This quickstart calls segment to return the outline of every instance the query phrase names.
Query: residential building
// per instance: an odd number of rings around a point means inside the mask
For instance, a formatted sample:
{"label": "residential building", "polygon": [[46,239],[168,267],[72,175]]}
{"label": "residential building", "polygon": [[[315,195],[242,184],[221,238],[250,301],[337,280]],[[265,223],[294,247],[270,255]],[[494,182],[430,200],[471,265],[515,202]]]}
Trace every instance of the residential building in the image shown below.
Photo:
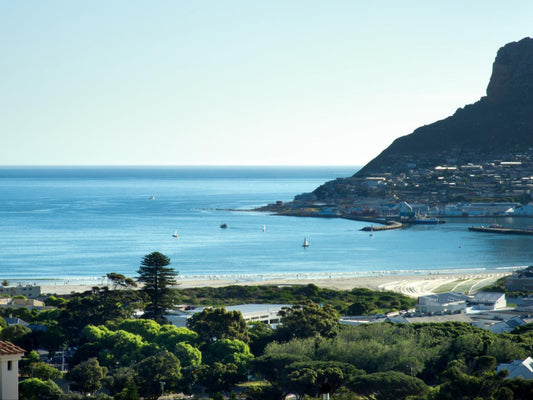
{"label": "residential building", "polygon": [[527,324],[524,320],[518,317],[513,317],[508,320],[496,323],[485,328],[494,333],[500,334],[503,333],[508,333],[514,330],[516,327],[521,326]]}
{"label": "residential building", "polygon": [[18,387],[18,362],[24,354],[25,350],[7,341],[0,341],[0,400],[19,400]]}
{"label": "residential building", "polygon": [[27,327],[29,326],[29,323],[17,317],[13,318],[14,317],[5,317],[4,320],[5,320],[7,325],[9,326],[20,325]]}
{"label": "residential building", "polygon": [[533,359],[530,357],[528,357],[524,360],[515,360],[511,363],[508,364],[504,363],[497,365],[497,372],[502,370],[506,370],[510,372],[507,378],[516,378],[533,379]]}
{"label": "residential building", "polygon": [[41,287],[34,285],[19,285],[15,286],[0,286],[0,296],[7,295],[11,297],[16,296],[24,296],[28,298],[38,298],[41,294]]}

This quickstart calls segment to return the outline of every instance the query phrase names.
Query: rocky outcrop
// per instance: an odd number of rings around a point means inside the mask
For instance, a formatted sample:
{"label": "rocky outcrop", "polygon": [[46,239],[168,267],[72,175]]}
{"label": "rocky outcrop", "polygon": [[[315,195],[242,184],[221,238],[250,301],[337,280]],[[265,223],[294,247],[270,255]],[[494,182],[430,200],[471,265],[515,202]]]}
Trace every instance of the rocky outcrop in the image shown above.
{"label": "rocky outcrop", "polygon": [[416,162],[444,163],[448,158],[471,159],[473,155],[493,155],[533,148],[533,39],[525,38],[519,41],[507,44],[499,50],[493,65],[493,71],[487,89],[487,94],[477,102],[459,109],[450,117],[416,129],[413,133],[396,139],[390,146],[358,172],[355,176],[361,177],[380,172],[408,168],[409,164]]}
{"label": "rocky outcrop", "polygon": [[496,103],[533,103],[533,39],[529,38],[525,38],[517,42],[513,42],[506,45],[498,51],[493,67],[492,73],[489,84],[487,88],[487,100]]}

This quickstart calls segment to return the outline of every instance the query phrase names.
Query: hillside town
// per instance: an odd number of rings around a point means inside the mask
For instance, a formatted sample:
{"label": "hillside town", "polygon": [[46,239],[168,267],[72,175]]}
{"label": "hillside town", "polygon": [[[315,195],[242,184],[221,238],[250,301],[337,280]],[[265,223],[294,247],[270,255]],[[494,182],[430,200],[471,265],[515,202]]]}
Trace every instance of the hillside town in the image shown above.
{"label": "hillside town", "polygon": [[[453,154],[441,154],[437,157],[429,157],[425,160],[414,160],[412,156],[398,156],[398,160],[380,172],[367,173],[346,178],[339,178],[324,184],[311,193],[307,193],[296,196],[293,202],[278,202],[263,208],[271,211],[296,214],[303,213],[324,216],[399,217],[405,210],[406,202],[414,213],[438,217],[502,216],[533,216],[533,207],[530,203],[533,184],[533,151],[491,158],[487,161],[474,154],[463,154],[461,159],[452,157]],[[445,160],[439,163],[435,160]]]}

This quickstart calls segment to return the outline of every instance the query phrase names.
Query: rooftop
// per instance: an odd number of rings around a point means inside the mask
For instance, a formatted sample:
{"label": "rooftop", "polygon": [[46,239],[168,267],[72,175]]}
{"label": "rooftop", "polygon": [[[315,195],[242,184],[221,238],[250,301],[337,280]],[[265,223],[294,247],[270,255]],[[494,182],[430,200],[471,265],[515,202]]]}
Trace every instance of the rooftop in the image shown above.
{"label": "rooftop", "polygon": [[0,340],[0,355],[6,355],[21,354],[25,353],[25,350],[9,342]]}

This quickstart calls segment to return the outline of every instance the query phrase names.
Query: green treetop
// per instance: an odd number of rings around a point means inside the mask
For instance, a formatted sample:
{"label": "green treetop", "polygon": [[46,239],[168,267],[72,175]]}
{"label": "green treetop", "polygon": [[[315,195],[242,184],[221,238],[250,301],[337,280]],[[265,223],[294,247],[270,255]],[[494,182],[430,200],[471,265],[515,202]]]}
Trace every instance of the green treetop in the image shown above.
{"label": "green treetop", "polygon": [[169,267],[170,259],[161,253],[157,252],[153,252],[143,257],[140,268],[137,272],[140,276],[136,279],[144,285],[141,290],[145,293],[149,300],[145,308],[145,316],[158,322],[164,322],[165,320],[163,316],[168,309],[173,307],[177,298],[177,294],[176,290],[169,287],[176,284],[175,278],[177,273],[173,268]]}

